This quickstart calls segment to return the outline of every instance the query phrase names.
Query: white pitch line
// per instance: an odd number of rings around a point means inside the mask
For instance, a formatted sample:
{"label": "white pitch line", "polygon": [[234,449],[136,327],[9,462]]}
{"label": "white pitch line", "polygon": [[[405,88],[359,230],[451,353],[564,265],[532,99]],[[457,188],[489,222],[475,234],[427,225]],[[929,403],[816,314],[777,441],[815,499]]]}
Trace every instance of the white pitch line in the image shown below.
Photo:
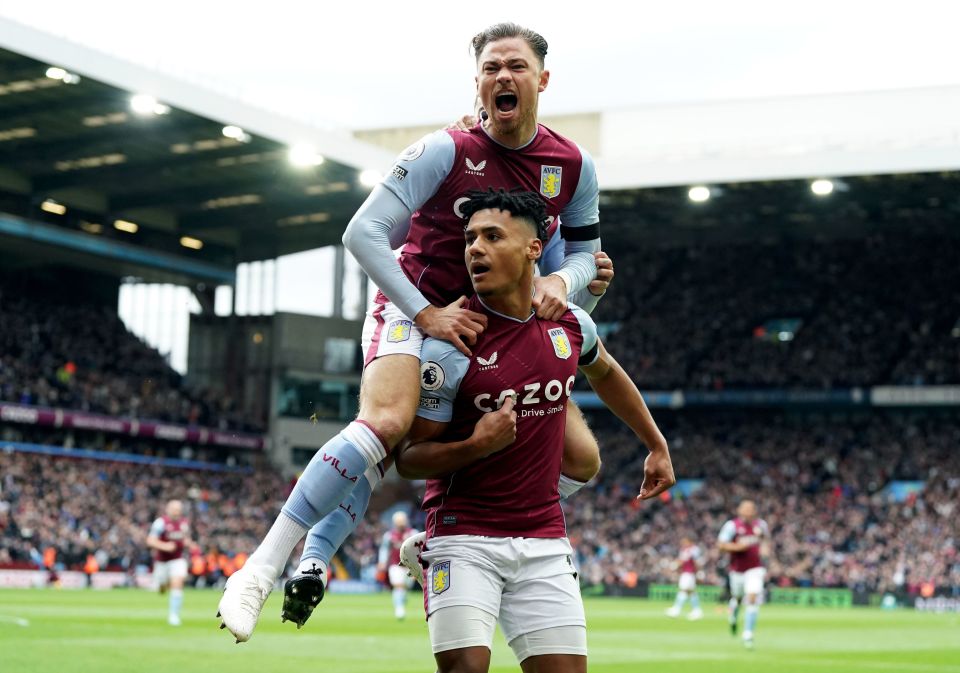
{"label": "white pitch line", "polygon": [[30,624],[28,620],[23,618],[12,616],[0,615],[0,622],[6,622],[15,624],[21,627],[29,627]]}

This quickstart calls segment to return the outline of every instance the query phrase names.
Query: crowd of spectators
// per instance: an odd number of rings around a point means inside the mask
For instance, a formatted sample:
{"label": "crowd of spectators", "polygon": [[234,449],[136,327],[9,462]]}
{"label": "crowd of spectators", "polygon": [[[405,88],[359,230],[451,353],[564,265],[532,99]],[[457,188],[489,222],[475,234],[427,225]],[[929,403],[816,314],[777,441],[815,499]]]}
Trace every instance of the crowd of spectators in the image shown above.
{"label": "crowd of spectators", "polygon": [[[769,577],[775,585],[846,587],[868,591],[911,590],[926,582],[960,591],[960,519],[957,502],[960,491],[960,425],[950,416],[911,416],[873,413],[837,419],[822,415],[683,413],[661,418],[679,478],[704,480],[701,487],[684,496],[679,485],[668,498],[642,503],[636,501],[645,453],[629,432],[620,431],[608,417],[592,419],[603,451],[604,467],[597,482],[565,502],[568,529],[585,583],[628,584],[635,580],[673,583],[679,542],[683,535],[696,540],[706,552],[706,582],[722,583],[724,560],[715,547],[716,534],[742,498],[754,499],[773,533]],[[205,550],[215,549],[230,556],[253,551],[282,505],[291,484],[264,464],[249,473],[221,473],[0,451],[0,565],[29,563],[51,545],[64,565],[77,567],[88,554],[98,554],[103,566],[127,569],[150,561],[144,545],[147,529],[169,497],[187,501],[197,539]],[[386,503],[379,503],[343,548],[341,561],[354,575],[373,566],[384,524],[376,514]],[[922,490],[898,500],[887,490],[892,479],[924,481]]]}
{"label": "crowd of spectators", "polygon": [[[593,313],[597,321],[613,327],[606,344],[644,389],[825,388],[894,384],[921,385],[960,383],[960,264],[960,239],[908,231],[893,231],[855,239],[820,239],[776,240],[660,248],[610,242],[617,272],[613,288]],[[793,325],[788,329],[777,328],[778,320]]]}
{"label": "crowd of spectators", "polygon": [[195,537],[204,551],[217,550],[231,556],[252,551],[267,531],[289,492],[290,482],[266,466],[244,472],[221,472],[177,469],[157,465],[37,455],[0,449],[0,566],[34,564],[47,548],[54,548],[58,564],[65,568],[80,568],[89,554],[96,555],[101,568],[129,570],[139,565],[150,566],[150,555],[144,543],[152,521],[162,514],[167,499],[180,498],[186,503]]}
{"label": "crowd of spectators", "polygon": [[[915,588],[926,582],[960,591],[960,520],[957,503],[960,492],[960,425],[955,417],[865,414],[859,417],[832,418],[826,415],[683,414],[663,422],[679,479],[703,479],[703,485],[685,498],[677,488],[664,500],[642,503],[634,499],[642,479],[643,451],[629,432],[607,430],[607,424],[595,422],[604,457],[604,468],[594,488],[569,500],[565,505],[569,529],[587,582],[624,583],[632,573],[652,582],[675,582],[679,540],[685,535],[698,542],[706,553],[706,580],[722,584],[723,557],[716,549],[716,537],[724,521],[733,517],[741,499],[754,499],[773,536],[768,576],[775,585],[843,587],[873,591]],[[888,489],[892,480],[922,481],[923,489],[898,500]]]}
{"label": "crowd of spectators", "polygon": [[225,430],[263,430],[240,413],[234,400],[228,395],[209,390],[189,390],[180,374],[171,368],[163,356],[129,331],[119,317],[115,307],[64,299],[55,292],[14,292],[0,274],[0,401],[60,408],[117,416],[205,426]]}

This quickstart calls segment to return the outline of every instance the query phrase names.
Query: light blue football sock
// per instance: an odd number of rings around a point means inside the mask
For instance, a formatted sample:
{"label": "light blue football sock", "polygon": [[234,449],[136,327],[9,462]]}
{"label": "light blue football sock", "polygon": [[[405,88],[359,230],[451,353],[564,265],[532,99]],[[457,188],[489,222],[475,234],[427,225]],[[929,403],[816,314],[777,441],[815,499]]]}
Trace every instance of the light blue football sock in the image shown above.
{"label": "light blue football sock", "polygon": [[368,468],[374,466],[386,456],[386,449],[373,430],[363,423],[353,422],[332,438],[316,453],[300,477],[282,509],[284,514],[306,528],[311,528],[325,516],[336,509],[350,494]]}
{"label": "light blue football sock", "polygon": [[700,610],[700,605],[698,593],[692,593],[690,598],[691,604],[691,608],[694,610]]}
{"label": "light blue football sock", "polygon": [[747,605],[745,611],[744,634],[752,634],[755,629],[758,617],[759,607],[758,605]]}
{"label": "light blue football sock", "polygon": [[179,617],[180,616],[183,600],[183,589],[172,589],[170,593],[169,602],[169,612],[171,616]]}
{"label": "light blue football sock", "polygon": [[379,464],[367,470],[344,501],[334,510],[312,527],[307,536],[298,568],[311,561],[321,561],[324,568],[328,567],[333,556],[346,539],[363,519],[373,490],[380,480],[383,468]]}
{"label": "light blue football sock", "polygon": [[675,610],[680,611],[686,601],[687,596],[687,592],[683,591],[678,591],[675,600],[673,607]]}

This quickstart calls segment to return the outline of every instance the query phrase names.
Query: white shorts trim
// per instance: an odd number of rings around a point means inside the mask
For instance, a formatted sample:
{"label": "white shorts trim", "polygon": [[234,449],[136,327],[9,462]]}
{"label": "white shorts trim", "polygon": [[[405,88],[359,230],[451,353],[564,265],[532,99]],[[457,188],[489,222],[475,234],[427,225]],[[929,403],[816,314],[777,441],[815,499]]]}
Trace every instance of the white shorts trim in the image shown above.
{"label": "white shorts trim", "polygon": [[470,647],[485,647],[491,650],[497,618],[488,612],[472,606],[452,606],[437,610],[428,622],[428,627],[433,654],[445,651]]}
{"label": "white shorts trim", "polygon": [[182,579],[186,578],[188,574],[188,567],[187,560],[183,558],[179,558],[164,562],[159,561],[155,561],[153,571],[154,583],[157,587],[169,585],[171,579],[181,578]]}
{"label": "white shorts trim", "polygon": [[696,590],[696,577],[694,573],[685,572],[680,574],[678,585],[679,590],[682,591],[691,592]]}
{"label": "white shorts trim", "polygon": [[761,567],[756,567],[748,570],[742,573],[736,572],[730,572],[730,583],[731,595],[736,598],[740,598],[744,596],[753,594],[762,596],[764,590],[765,568]]}
{"label": "white shorts trim", "polygon": [[386,355],[403,354],[419,358],[425,334],[413,321],[391,302],[381,303],[375,301],[371,304],[364,321],[361,337],[361,346],[364,357],[364,367],[375,359]]}
{"label": "white shorts trim", "polygon": [[582,600],[571,557],[572,551],[567,538],[503,538],[468,535],[456,535],[429,539],[420,556],[430,566],[426,576],[425,603],[428,619],[438,610],[454,606],[471,606],[497,616],[502,630],[508,642],[523,634],[559,627],[586,625]]}
{"label": "white shorts trim", "polygon": [[524,634],[510,641],[509,644],[519,663],[532,656],[551,655],[557,654],[587,656],[586,626],[565,626],[547,629]]}

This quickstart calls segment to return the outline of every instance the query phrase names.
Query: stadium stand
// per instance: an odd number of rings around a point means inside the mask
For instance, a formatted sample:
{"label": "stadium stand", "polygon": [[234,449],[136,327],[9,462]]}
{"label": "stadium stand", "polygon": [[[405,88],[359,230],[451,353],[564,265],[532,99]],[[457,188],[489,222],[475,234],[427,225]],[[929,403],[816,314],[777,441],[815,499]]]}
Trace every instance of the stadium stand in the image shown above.
{"label": "stadium stand", "polygon": [[115,307],[65,297],[57,287],[42,288],[0,274],[0,401],[29,405],[70,409],[122,417],[197,425],[226,430],[263,431],[263,418],[258,422],[239,412],[230,396],[210,390],[191,390],[160,354],[132,334],[118,317]]}

